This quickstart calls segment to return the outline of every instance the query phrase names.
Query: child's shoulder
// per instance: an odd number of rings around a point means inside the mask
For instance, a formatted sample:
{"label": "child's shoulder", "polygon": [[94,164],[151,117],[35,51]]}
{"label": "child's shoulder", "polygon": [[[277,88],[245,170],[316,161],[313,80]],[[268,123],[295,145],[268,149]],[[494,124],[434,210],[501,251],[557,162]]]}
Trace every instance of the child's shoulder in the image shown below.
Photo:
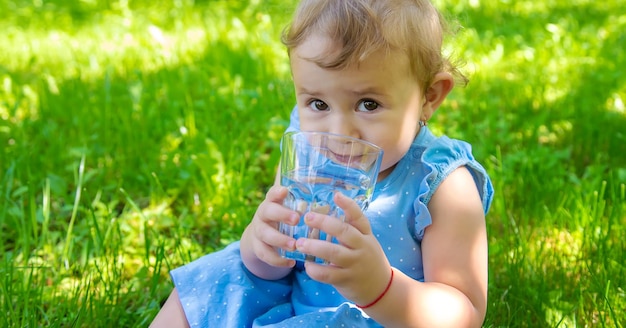
{"label": "child's shoulder", "polygon": [[461,167],[467,168],[471,175],[479,191],[485,213],[486,213],[490,205],[493,192],[493,187],[489,176],[487,172],[480,162],[476,160],[472,152],[472,147],[469,143],[462,140],[450,138],[445,135],[439,136],[435,136],[427,127],[423,127],[415,141],[412,147],[414,156],[418,156],[419,163],[431,170],[427,181],[432,192],[423,200],[427,203],[434,192],[441,183],[453,172]]}

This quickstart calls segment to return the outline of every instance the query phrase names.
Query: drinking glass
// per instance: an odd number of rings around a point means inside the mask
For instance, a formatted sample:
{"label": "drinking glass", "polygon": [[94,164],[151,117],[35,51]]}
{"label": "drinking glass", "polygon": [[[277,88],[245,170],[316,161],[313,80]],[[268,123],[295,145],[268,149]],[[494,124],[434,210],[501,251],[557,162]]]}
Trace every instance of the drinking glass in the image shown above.
{"label": "drinking glass", "polygon": [[[296,239],[303,237],[319,239],[337,243],[335,238],[318,229],[308,227],[304,222],[304,215],[309,212],[314,212],[329,215],[341,220],[346,219],[342,210],[333,203],[333,194],[339,192],[354,200],[365,212],[371,199],[381,164],[383,153],[381,148],[369,142],[343,135],[319,132],[288,132],[282,137],[281,170],[281,184],[290,190],[282,205],[300,213],[300,221],[296,226],[280,223],[279,231]],[[278,249],[282,257],[303,261],[313,261],[319,263],[326,263],[323,259],[299,252]]]}

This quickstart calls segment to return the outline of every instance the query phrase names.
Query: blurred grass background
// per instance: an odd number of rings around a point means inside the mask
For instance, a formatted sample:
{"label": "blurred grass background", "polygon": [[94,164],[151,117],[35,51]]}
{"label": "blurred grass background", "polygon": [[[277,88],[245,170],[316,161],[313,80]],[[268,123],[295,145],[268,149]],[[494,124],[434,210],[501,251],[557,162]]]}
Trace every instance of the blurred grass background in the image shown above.
{"label": "blurred grass background", "polygon": [[[3,255],[0,267],[0,325],[8,327],[59,326],[147,326],[172,288],[167,271],[238,239],[272,181],[278,157],[278,143],[294,101],[286,53],[278,39],[296,1],[229,1],[207,0],[146,1],[60,0],[0,0],[0,245]],[[489,307],[485,327],[624,327],[626,319],[624,226],[626,222],[626,79],[625,74],[626,14],[618,0],[484,1],[434,2],[459,27],[456,36],[447,41],[447,50],[463,60],[471,81],[467,87],[456,89],[430,122],[434,131],[472,142],[475,154],[492,176],[497,192],[488,220],[490,251]]]}

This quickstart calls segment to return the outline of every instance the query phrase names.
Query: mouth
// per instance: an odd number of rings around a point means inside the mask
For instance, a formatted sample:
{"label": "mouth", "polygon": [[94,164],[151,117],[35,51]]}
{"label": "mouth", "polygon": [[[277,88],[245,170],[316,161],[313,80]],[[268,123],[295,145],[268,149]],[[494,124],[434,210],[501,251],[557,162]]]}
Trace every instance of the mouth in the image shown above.
{"label": "mouth", "polygon": [[366,141],[354,138],[339,135],[323,134],[317,135],[313,134],[308,140],[311,146],[317,149],[318,152],[329,160],[342,166],[360,169],[366,169],[378,160],[379,156],[382,152],[380,148]]}
{"label": "mouth", "polygon": [[329,150],[329,152],[332,158],[338,162],[346,164],[348,164],[352,162],[358,161],[361,156],[356,156],[348,154],[348,155],[339,154]]}
{"label": "mouth", "polygon": [[352,166],[357,165],[362,161],[364,156],[353,152],[336,152],[329,148],[327,150],[328,158],[335,162],[348,166]]}

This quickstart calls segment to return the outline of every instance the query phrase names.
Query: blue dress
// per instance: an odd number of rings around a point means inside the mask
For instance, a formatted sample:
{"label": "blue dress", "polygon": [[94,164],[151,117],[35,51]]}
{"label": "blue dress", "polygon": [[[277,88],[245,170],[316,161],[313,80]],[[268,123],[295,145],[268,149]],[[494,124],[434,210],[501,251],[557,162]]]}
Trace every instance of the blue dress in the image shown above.
{"label": "blue dress", "polygon": [[[193,327],[382,327],[340,294],[332,286],[312,280],[299,264],[286,278],[274,281],[263,280],[255,276],[246,269],[241,260],[238,241],[222,250],[205,256],[170,272],[189,323]],[[424,281],[421,252],[421,241],[426,227],[431,224],[431,218],[427,205],[438,186],[455,169],[465,165],[471,172],[482,200],[484,212],[488,211],[493,194],[493,187],[485,169],[473,158],[470,145],[462,141],[434,136],[427,127],[422,127],[406,155],[400,160],[391,174],[377,184],[369,207],[365,213],[391,265],[416,280]],[[292,114],[290,130],[298,129],[297,110]]]}

